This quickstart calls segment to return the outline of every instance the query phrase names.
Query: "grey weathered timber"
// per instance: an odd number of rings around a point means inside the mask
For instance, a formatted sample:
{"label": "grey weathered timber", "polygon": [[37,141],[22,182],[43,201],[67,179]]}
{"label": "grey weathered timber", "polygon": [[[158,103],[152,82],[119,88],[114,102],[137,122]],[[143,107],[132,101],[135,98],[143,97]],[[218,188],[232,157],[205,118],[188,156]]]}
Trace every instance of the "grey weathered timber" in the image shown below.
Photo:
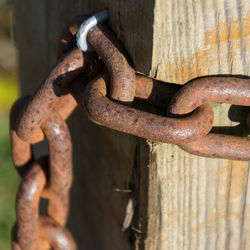
{"label": "grey weathered timber", "polygon": [[[79,249],[108,250],[146,249],[150,250],[181,249],[250,249],[250,205],[249,162],[241,162],[197,157],[184,152],[174,145],[147,141],[104,128],[89,122],[80,110],[75,111],[69,122],[73,138],[75,179],[73,186],[69,227],[79,244]],[[136,0],[77,0],[73,1],[59,0],[42,1],[34,0],[15,1],[16,8],[15,16],[17,46],[19,50],[19,74],[22,94],[30,94],[37,87],[56,60],[56,47],[62,29],[69,20],[80,14],[90,14],[109,7],[110,13],[109,25],[124,45],[131,57],[137,71],[164,81],[182,84],[194,78],[206,75],[225,74],[250,75],[250,4],[248,0]],[[214,104],[215,120],[216,131],[241,134],[245,127],[244,115],[237,108],[224,104]],[[135,200],[135,206],[132,224],[126,231],[122,231],[123,224],[129,199]],[[236,128],[229,128],[240,123]]]}

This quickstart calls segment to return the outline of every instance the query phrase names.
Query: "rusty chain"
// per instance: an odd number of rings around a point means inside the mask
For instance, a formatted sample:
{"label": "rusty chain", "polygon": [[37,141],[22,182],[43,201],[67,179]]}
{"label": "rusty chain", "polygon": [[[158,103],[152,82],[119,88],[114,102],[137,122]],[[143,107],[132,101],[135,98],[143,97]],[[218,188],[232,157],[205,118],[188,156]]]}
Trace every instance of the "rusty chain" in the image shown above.
{"label": "rusty chain", "polygon": [[[26,142],[18,137],[16,128],[18,115],[27,103],[30,97],[23,97],[14,104],[11,111],[10,118],[12,149],[12,155],[15,166],[22,178],[22,181],[17,195],[16,206],[16,214],[17,222],[15,227],[13,249],[49,249],[51,245],[55,249],[77,249],[71,234],[64,228],[66,223],[69,207],[69,191],[72,181],[71,138],[66,124],[62,118],[60,108],[53,110],[44,120],[40,126],[47,139],[49,146],[49,158],[45,157],[35,160],[33,156],[30,143]],[[41,197],[48,199],[47,216],[39,216],[39,202]]]}
{"label": "rusty chain", "polygon": [[[213,125],[214,112],[208,102],[223,102],[239,105],[250,106],[250,80],[230,77],[207,77],[191,81],[183,87],[176,84],[168,84],[136,74],[130,65],[128,57],[123,48],[112,33],[102,23],[95,27],[87,34],[88,41],[96,52],[90,53],[83,53],[78,49],[72,49],[76,43],[75,38],[80,25],[87,17],[83,16],[77,18],[65,28],[58,46],[58,62],[41,85],[32,96],[20,98],[12,107],[10,118],[12,153],[14,164],[22,179],[17,196],[16,209],[16,215],[17,221],[13,228],[13,249],[20,249],[76,249],[76,245],[71,235],[65,227],[69,208],[69,191],[72,181],[72,155],[70,134],[65,121],[77,105],[81,106],[89,119],[98,124],[113,129],[155,141],[176,144],[184,150],[193,154],[208,157],[224,158],[238,160],[250,160],[250,142],[248,138],[209,133]],[[166,108],[168,111],[166,117],[134,109],[130,105],[135,98]],[[31,146],[43,140],[46,136],[49,146],[49,156],[37,159],[33,156]],[[39,203],[41,197],[48,200],[47,211],[45,215],[39,215]],[[247,121],[249,126],[250,114]]]}
{"label": "rusty chain", "polygon": [[[212,102],[221,102],[238,105],[246,106],[250,106],[250,83],[249,79],[242,79],[231,77],[213,77],[209,78],[203,78],[195,80],[191,82],[179,90],[173,98],[170,104],[170,112],[177,114],[184,114],[192,112],[197,107],[205,103]],[[208,135],[188,143],[179,145],[184,150],[192,154],[208,157],[222,158],[236,160],[243,160],[247,161],[250,160],[250,139],[246,137],[239,138],[241,137],[210,133]]]}

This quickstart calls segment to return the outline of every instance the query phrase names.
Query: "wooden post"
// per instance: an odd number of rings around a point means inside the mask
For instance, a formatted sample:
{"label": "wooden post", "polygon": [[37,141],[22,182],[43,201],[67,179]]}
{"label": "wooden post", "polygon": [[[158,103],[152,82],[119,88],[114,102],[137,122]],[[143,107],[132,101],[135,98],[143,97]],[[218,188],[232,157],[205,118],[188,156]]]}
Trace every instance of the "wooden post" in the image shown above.
{"label": "wooden post", "polygon": [[[79,249],[125,249],[161,249],[250,249],[250,205],[249,162],[243,162],[197,157],[184,152],[174,145],[152,142],[116,132],[93,124],[78,110],[73,115],[69,122],[73,138],[75,179],[72,191],[72,203],[69,226],[79,244]],[[42,1],[34,0],[16,1],[16,36],[19,53],[19,72],[22,94],[30,94],[45,76],[49,69],[56,61],[56,46],[62,29],[69,20],[78,14],[90,14],[108,7],[110,11],[109,25],[124,45],[133,60],[136,70],[144,74],[164,81],[182,84],[196,77],[217,74],[250,75],[250,7],[249,0],[167,0],[139,0],[135,1],[125,0],[77,0],[73,1],[61,0]],[[234,107],[218,103],[213,105],[215,113],[215,126],[221,126],[220,132],[241,132],[244,116]],[[128,229],[124,230],[124,219],[133,219]],[[230,131],[225,126],[230,127],[242,122],[237,128]]]}

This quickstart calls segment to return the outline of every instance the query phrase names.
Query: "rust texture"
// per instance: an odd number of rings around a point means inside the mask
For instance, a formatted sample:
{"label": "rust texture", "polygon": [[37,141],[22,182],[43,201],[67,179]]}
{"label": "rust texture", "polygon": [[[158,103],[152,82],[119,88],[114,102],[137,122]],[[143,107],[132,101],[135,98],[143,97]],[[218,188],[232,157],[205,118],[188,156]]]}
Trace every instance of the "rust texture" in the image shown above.
{"label": "rust texture", "polygon": [[66,223],[69,207],[69,190],[71,186],[72,182],[72,161],[71,138],[66,124],[62,118],[53,110],[48,117],[44,122],[41,127],[44,132],[48,141],[49,147],[49,181],[47,187],[49,192],[48,196],[49,200],[48,213],[55,221],[64,226]]}
{"label": "rust texture", "polygon": [[[69,231],[65,228],[61,226],[50,218],[46,216],[40,216],[39,219],[38,223],[39,229],[39,244],[38,248],[30,248],[33,247],[37,247],[33,245],[30,245],[27,249],[32,249],[47,250],[52,248],[55,250],[77,250],[77,247],[72,236]],[[12,234],[12,249],[15,250],[23,250],[17,240],[17,229],[15,224]]]}
{"label": "rust texture", "polygon": [[[13,242],[13,249],[56,249],[76,249],[76,245],[71,235],[64,227],[66,223],[69,209],[69,192],[72,182],[72,160],[71,139],[65,120],[75,108],[77,104],[71,95],[67,90],[67,85],[78,76],[83,74],[87,76],[80,78],[86,80],[96,75],[95,70],[100,71],[100,65],[99,61],[94,53],[83,55],[80,50],[76,49],[69,52],[68,55],[62,57],[32,97],[22,97],[12,106],[10,117],[10,129],[12,148],[12,154],[14,165],[23,179],[19,188],[16,204],[16,215],[17,221],[14,227]],[[45,135],[49,145],[49,155],[51,156],[36,160],[32,155],[31,144],[42,141]],[[49,217],[39,215],[39,202],[41,197],[48,199],[47,213]]]}
{"label": "rust texture", "polygon": [[[55,249],[77,249],[71,234],[64,228],[66,223],[69,207],[69,192],[72,182],[71,138],[66,124],[63,119],[67,117],[76,105],[76,103],[70,94],[62,97],[60,103],[56,106],[58,110],[53,109],[47,117],[43,121],[41,125],[41,129],[48,140],[50,157],[48,162],[47,156],[41,159],[35,160],[31,151],[31,144],[23,141],[17,136],[16,129],[16,124],[19,114],[29,100],[29,97],[20,98],[12,107],[10,115],[10,124],[13,161],[18,171],[23,178],[18,192],[16,204],[16,216],[17,220],[16,227],[17,234],[13,243],[13,249],[48,249],[52,247]],[[48,199],[48,203],[47,212],[50,217],[41,218],[39,214],[39,202],[41,197]]]}
{"label": "rust texture", "polygon": [[[183,115],[184,108],[188,113],[194,112],[182,118],[172,118],[159,116],[147,113],[117,104],[113,102],[106,97],[106,86],[104,78],[100,77],[88,84],[86,88],[76,85],[73,89],[73,95],[86,112],[90,120],[100,125],[141,137],[155,141],[177,144],[183,149],[190,153],[206,157],[218,158],[222,158],[246,161],[250,159],[250,142],[248,138],[242,138],[228,135],[210,134],[207,138],[206,136],[212,126],[213,118],[213,113],[208,106],[202,106],[211,101],[218,101],[247,106],[249,105],[249,79],[232,78],[224,82],[225,78],[214,77],[204,78],[191,82],[186,85],[187,92],[183,95],[182,88],[173,84],[164,85],[163,83],[137,75],[135,97],[149,102],[155,105],[169,107],[169,110],[173,112],[173,107],[178,107],[182,111],[175,112],[175,115]],[[207,86],[210,81],[215,82],[216,88],[214,92]],[[208,97],[203,93],[208,88]],[[180,99],[181,105],[176,101]],[[188,92],[190,96],[185,96]],[[222,83],[220,87],[216,86]],[[222,138],[225,142],[223,145]],[[196,89],[192,90],[196,85]],[[207,85],[204,88],[203,84]],[[201,88],[201,93],[198,92]],[[189,104],[186,103],[189,99]],[[174,94],[174,97],[170,100]]]}
{"label": "rust texture", "polygon": [[[171,113],[178,114],[185,114],[193,111],[197,107],[205,103],[212,102],[223,102],[231,104],[246,106],[250,106],[250,79],[246,79],[230,77],[207,77],[192,81],[179,90],[175,95],[171,101],[169,109]],[[217,158],[221,158],[250,161],[250,142],[249,138],[243,138],[226,135],[209,133],[211,134],[189,143],[180,145],[182,149],[190,153],[205,157]]]}
{"label": "rust texture", "polygon": [[145,100],[153,105],[167,108],[169,105],[169,103],[173,96],[181,87],[180,85],[175,84],[165,83],[160,81],[145,77],[141,75],[136,75],[136,84],[135,97],[138,99]]}
{"label": "rust texture", "polygon": [[111,80],[110,90],[109,97],[115,100],[125,102],[131,102],[134,100],[135,90],[135,73],[133,69],[129,65],[124,55],[119,51],[123,48],[117,48],[115,38],[113,34],[109,31],[104,26],[100,24],[91,30],[88,35],[88,41],[104,62],[107,69],[108,69]]}
{"label": "rust texture", "polygon": [[64,227],[63,227],[50,218],[46,216],[41,216],[39,219],[40,235],[41,239],[46,240],[54,250],[76,250],[77,248],[76,244],[69,231]]}
{"label": "rust texture", "polygon": [[[111,79],[111,83],[109,97],[115,100],[123,102],[132,102],[134,98],[135,92],[135,72],[130,66],[127,60],[128,56],[126,52],[117,39],[114,34],[103,25],[99,24],[90,31],[88,35],[88,41],[103,61],[106,67],[109,72]],[[77,17],[65,27],[61,36],[58,48],[58,55],[60,58],[63,53],[67,53],[75,44],[75,37],[79,27],[83,21],[88,17],[86,15]]]}
{"label": "rust texture", "polygon": [[195,155],[212,158],[221,158],[234,160],[238,160],[249,161],[250,159],[250,142],[248,138],[232,136],[228,135],[210,133],[204,137],[189,143],[183,145],[179,145],[179,147],[188,152]]}
{"label": "rust texture", "polygon": [[22,250],[35,249],[39,249],[39,202],[41,195],[46,183],[46,177],[44,171],[39,163],[33,163],[30,170],[27,174],[22,180],[17,196],[16,207],[17,215],[16,213],[17,221],[17,232],[18,230],[17,238],[18,242]]}
{"label": "rust texture", "polygon": [[19,137],[23,140],[27,142],[33,143],[37,143],[43,139],[43,133],[40,128],[41,124],[48,114],[52,109],[55,104],[67,88],[67,84],[68,84],[77,76],[81,73],[84,67],[88,72],[91,65],[93,66],[96,62],[95,56],[93,54],[89,54],[83,55],[79,49],[75,49],[68,54],[59,61],[49,74],[45,80],[31,97],[28,103],[23,110],[23,112],[21,113],[17,128],[17,133]]}
{"label": "rust texture", "polygon": [[[148,113],[115,103],[110,100],[106,97],[107,86],[103,77],[98,77],[98,78],[89,83],[84,92],[84,88],[80,85],[77,85],[73,90],[73,95],[86,112],[90,120],[96,123],[116,130],[159,142],[176,143],[191,141],[206,135],[211,129],[213,121],[213,111],[209,105],[203,105],[195,110],[192,115],[182,118],[170,118]],[[146,99],[148,95],[144,96],[140,96],[141,99]],[[140,94],[144,94],[142,90]]]}
{"label": "rust texture", "polygon": [[174,114],[184,114],[188,113],[192,111],[197,107],[205,103],[212,102],[221,102],[238,105],[250,106],[250,80],[232,77],[207,77],[203,78],[197,79],[188,83],[179,90],[173,98],[170,107],[170,112]]}
{"label": "rust texture", "polygon": [[21,176],[23,176],[25,171],[26,171],[28,163],[32,160],[32,155],[30,143],[23,141],[17,136],[16,129],[16,121],[18,116],[27,102],[29,98],[29,96],[24,96],[16,101],[13,105],[10,112],[10,130],[11,142],[12,146],[11,149],[13,162],[18,171]]}
{"label": "rust texture", "polygon": [[[65,56],[61,58],[38,89],[30,99],[28,105],[23,109],[18,126],[17,131],[18,136],[24,141],[32,143],[36,143],[42,140],[44,136],[40,128],[42,122],[58,100],[62,94],[69,94],[66,92],[67,85],[81,73],[90,74],[91,71],[95,72],[99,63],[95,53],[87,53],[83,54],[78,48],[70,52]],[[117,45],[118,43],[113,34],[102,26],[100,27],[95,27],[88,37],[89,41],[104,62],[111,76],[111,88],[110,97],[118,101],[129,102],[133,101],[135,92],[135,74],[133,69],[129,65],[124,55],[120,52],[121,48]],[[65,50],[61,46],[60,51]],[[68,37],[67,32],[63,35]],[[63,38],[60,39],[61,43],[63,42]],[[63,53],[59,52],[59,56]]]}

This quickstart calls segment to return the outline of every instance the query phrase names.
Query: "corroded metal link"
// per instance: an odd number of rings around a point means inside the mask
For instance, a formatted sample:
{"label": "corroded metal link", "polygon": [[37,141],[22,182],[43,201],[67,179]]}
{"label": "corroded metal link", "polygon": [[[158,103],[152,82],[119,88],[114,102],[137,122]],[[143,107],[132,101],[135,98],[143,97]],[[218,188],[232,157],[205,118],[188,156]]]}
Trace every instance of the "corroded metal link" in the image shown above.
{"label": "corroded metal link", "polygon": [[[37,143],[43,139],[43,134],[40,128],[40,126],[43,120],[53,107],[58,100],[59,96],[64,95],[67,88],[67,84],[84,70],[86,72],[96,71],[96,68],[99,63],[94,53],[88,53],[84,54],[78,49],[72,51],[60,60],[58,64],[54,67],[46,79],[31,98],[29,103],[20,116],[20,121],[17,128],[17,134],[24,141],[32,143]],[[133,69],[129,65],[124,55],[119,51],[121,50],[115,38],[103,25],[99,27],[96,27],[89,33],[88,38],[90,42],[104,62],[111,75],[111,90],[110,97],[118,101],[129,102],[133,101],[135,89],[135,74]],[[70,36],[71,32],[70,27],[63,36],[74,39],[74,35]],[[63,37],[59,43],[63,45]],[[64,51],[63,47],[60,47],[60,51]],[[44,96],[43,100],[40,99]]]}
{"label": "corroded metal link", "polygon": [[29,99],[29,96],[24,96],[17,100],[13,105],[10,112],[10,134],[12,147],[11,148],[13,162],[18,172],[21,176],[24,176],[29,164],[32,159],[32,155],[30,143],[28,143],[22,140],[17,136],[16,129],[16,123],[18,115],[21,113],[23,108]]}
{"label": "corroded metal link", "polygon": [[45,216],[41,216],[39,219],[40,237],[42,239],[46,240],[53,249],[58,250],[76,250],[77,248],[76,244],[72,236],[68,230],[57,223],[50,218]]}
{"label": "corroded metal link", "polygon": [[[100,24],[91,30],[88,35],[88,41],[104,62],[109,72],[111,79],[111,83],[109,97],[115,100],[126,102],[132,102],[134,98],[135,92],[135,74],[133,69],[129,65],[125,56],[126,55],[125,51],[116,38],[113,33],[108,30],[105,26]],[[71,22],[64,30],[61,37],[58,48],[58,52],[59,58],[63,53],[67,53],[72,47],[71,47],[75,42],[75,37],[79,27],[83,21],[88,17],[85,16],[80,16]]]}
{"label": "corroded metal link", "polygon": [[188,152],[195,155],[212,158],[221,158],[234,160],[249,161],[250,159],[250,141],[248,137],[239,137],[228,135],[210,133],[204,137],[198,139],[189,143],[183,144],[182,143],[177,146]]}
{"label": "corroded metal link", "polygon": [[169,109],[171,113],[176,114],[185,114],[191,112],[196,108],[201,105],[205,103],[212,102],[221,102],[238,105],[246,106],[250,106],[250,79],[246,79],[231,77],[206,77],[204,78],[197,79],[188,83],[179,90],[173,98]]}
{"label": "corroded metal link", "polygon": [[[170,118],[148,113],[118,104],[109,100],[106,96],[107,86],[103,77],[98,77],[87,85],[85,92],[82,85],[76,84],[73,89],[72,92],[78,103],[85,109],[90,120],[96,123],[119,131],[124,132],[144,138],[161,142],[173,143],[188,142],[206,135],[212,127],[213,119],[213,111],[209,105],[204,105],[200,107],[190,116],[182,118]],[[139,97],[143,99],[143,95]]]}
{"label": "corroded metal link", "polygon": [[109,97],[115,100],[125,102],[131,102],[134,100],[135,92],[135,73],[133,69],[129,65],[125,57],[114,44],[113,40],[115,40],[114,36],[109,32],[105,26],[100,24],[92,29],[88,34],[88,40],[91,45],[95,50],[104,62],[109,72],[111,80],[110,90]]}
{"label": "corroded metal link", "polygon": [[185,144],[178,146],[188,152],[195,155],[212,158],[221,158],[235,160],[250,161],[250,142],[248,138],[232,136],[228,135],[210,133],[206,136],[195,141]]}
{"label": "corroded metal link", "polygon": [[82,72],[84,67],[87,72],[91,71],[89,67],[96,64],[96,60],[93,54],[82,55],[84,54],[78,49],[72,51],[58,62],[58,63],[52,70],[46,79],[30,99],[20,116],[20,119],[17,125],[17,133],[18,137],[24,141],[31,143],[36,143],[42,140],[44,137],[43,133],[40,127],[43,121],[53,108],[56,103],[67,88],[67,86],[72,80]]}
{"label": "corroded metal link", "polygon": [[173,96],[181,87],[180,85],[161,82],[161,81],[150,78],[140,75],[136,75],[136,84],[135,97],[138,99],[144,100],[147,102],[152,104],[156,106],[163,107],[167,108],[169,105],[169,103]]}
{"label": "corroded metal link", "polygon": [[[91,53],[84,54],[78,49],[72,51],[60,60],[58,64],[54,67],[46,79],[31,98],[20,117],[19,123],[17,127],[17,135],[24,141],[32,143],[37,143],[43,139],[43,134],[40,128],[42,122],[51,110],[62,94],[64,95],[70,81],[80,74],[84,67],[85,72],[94,71],[94,69],[98,63],[95,54]],[[119,50],[111,41],[116,39],[103,27],[99,28],[95,27],[92,32],[88,36],[91,44],[96,50],[105,63],[107,68],[111,74],[111,98],[125,102],[129,102],[133,101],[135,89],[135,75],[134,70],[130,67],[122,53]],[[44,100],[40,100],[42,96]]]}
{"label": "corroded metal link", "polygon": [[57,102],[56,103],[54,107],[54,108],[64,121],[65,120],[70,116],[70,115],[76,107],[77,106],[77,102],[75,100],[72,96],[71,94],[66,94],[68,95],[61,96]]}
{"label": "corroded metal link", "polygon": [[[38,208],[40,196],[49,199],[48,208],[48,215],[56,222],[63,226],[65,225],[67,218],[69,206],[69,190],[71,186],[72,180],[71,138],[67,126],[62,118],[56,111],[52,110],[41,125],[41,127],[48,141],[50,154],[49,163],[49,181],[45,187],[46,177],[41,161],[34,162],[31,150],[31,144],[24,142],[16,135],[15,124],[17,121],[17,116],[21,111],[30,97],[23,97],[16,102],[11,109],[10,120],[12,148],[12,155],[15,166],[23,178],[17,197],[17,228],[18,230],[16,247],[20,246],[23,249],[41,249],[41,244],[38,236],[40,232],[38,224],[39,212]],[[64,97],[57,107],[58,110],[65,119],[74,108],[76,104],[72,97],[68,95]],[[46,165],[43,161],[43,166]],[[64,110],[66,107],[67,111]]]}
{"label": "corroded metal link", "polygon": [[[32,246],[31,244],[29,248],[26,249],[39,250],[47,250],[52,248],[55,250],[77,250],[77,247],[72,236],[69,231],[65,228],[61,226],[50,218],[46,216],[40,216],[39,219],[39,239],[40,237],[39,244],[39,248],[31,248]],[[17,234],[18,236],[17,230],[15,225],[12,234],[12,249],[15,250],[23,250],[17,240]]]}
{"label": "corroded metal link", "polygon": [[48,214],[56,221],[61,225],[65,225],[67,218],[69,206],[69,190],[71,186],[72,182],[72,150],[71,139],[69,131],[66,124],[62,118],[56,112],[52,110],[50,114],[43,123],[41,127],[48,141],[49,147],[49,182],[47,187],[49,192],[48,193],[49,202],[48,209]]}
{"label": "corroded metal link", "polygon": [[36,162],[36,163],[31,164],[31,169],[27,174],[22,180],[17,196],[16,206],[17,228],[18,233],[17,236],[17,240],[22,250],[31,250],[29,249],[40,250],[39,229],[39,202],[41,195],[46,183],[46,177],[44,171],[41,166],[41,163]]}
{"label": "corroded metal link", "polygon": [[[195,80],[186,85],[177,92],[171,101],[169,109],[171,113],[178,114],[185,114],[193,111],[198,106],[210,102],[223,102],[231,104],[246,106],[250,106],[250,79],[245,79],[230,77],[208,77]],[[180,147],[189,153],[205,157],[218,158],[223,158],[235,160],[242,160],[246,161],[250,160],[250,141],[248,138],[244,138],[227,135],[209,133],[207,136],[186,144],[181,143]]]}

